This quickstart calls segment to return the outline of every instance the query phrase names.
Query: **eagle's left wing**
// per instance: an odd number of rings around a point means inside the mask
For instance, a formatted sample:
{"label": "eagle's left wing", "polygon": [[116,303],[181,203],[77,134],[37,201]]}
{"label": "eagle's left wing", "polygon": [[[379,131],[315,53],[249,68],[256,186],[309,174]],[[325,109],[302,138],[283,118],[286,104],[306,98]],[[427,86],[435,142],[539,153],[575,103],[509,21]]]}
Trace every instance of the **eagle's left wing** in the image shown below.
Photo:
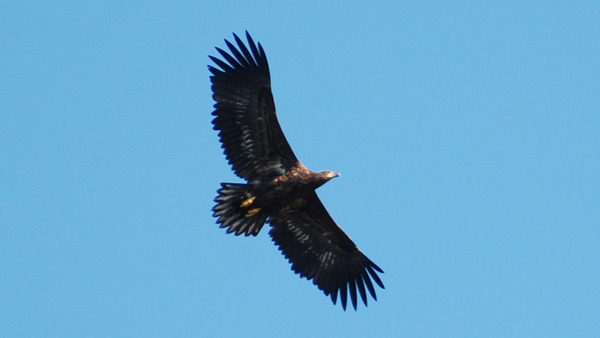
{"label": "eagle's left wing", "polygon": [[356,310],[357,304],[357,291],[366,307],[367,303],[366,288],[376,301],[376,295],[372,281],[384,289],[384,286],[376,272],[383,273],[381,269],[361,252],[350,238],[335,222],[331,217],[316,194],[312,191],[305,199],[284,207],[270,215],[269,221],[272,226],[270,233],[271,237],[291,264],[293,271],[310,280],[336,303],[339,294],[343,308],[346,308],[348,292],[353,306]]}

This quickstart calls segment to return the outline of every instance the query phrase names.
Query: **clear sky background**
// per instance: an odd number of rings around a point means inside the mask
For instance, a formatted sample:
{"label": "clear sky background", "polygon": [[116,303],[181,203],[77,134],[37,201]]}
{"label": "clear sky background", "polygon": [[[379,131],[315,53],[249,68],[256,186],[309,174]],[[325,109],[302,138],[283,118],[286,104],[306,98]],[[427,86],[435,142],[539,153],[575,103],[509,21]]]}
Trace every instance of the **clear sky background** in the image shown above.
{"label": "clear sky background", "polygon": [[[345,1],[164,1],[2,1],[0,7],[0,337],[600,337],[600,1],[521,1],[488,3],[481,1],[381,1],[357,6]],[[331,169],[343,173],[318,191],[332,215],[368,256],[385,270],[379,301],[344,313],[308,281],[298,278],[270,240],[267,227],[255,238],[238,238],[218,228],[210,211],[219,182],[239,182],[228,166],[210,122],[212,107],[207,57],[233,33],[248,29],[263,45],[270,61],[275,100],[283,128],[298,157],[313,170]]]}

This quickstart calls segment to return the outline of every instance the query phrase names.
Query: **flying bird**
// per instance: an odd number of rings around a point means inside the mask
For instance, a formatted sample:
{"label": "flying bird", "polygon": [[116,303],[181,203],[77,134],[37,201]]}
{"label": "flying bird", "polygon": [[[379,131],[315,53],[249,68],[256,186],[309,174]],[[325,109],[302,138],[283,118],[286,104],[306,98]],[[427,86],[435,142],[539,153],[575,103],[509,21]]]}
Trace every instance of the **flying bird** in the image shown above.
{"label": "flying bird", "polygon": [[297,158],[286,139],[278,121],[271,89],[270,73],[266,55],[260,43],[256,43],[246,31],[247,45],[235,34],[233,34],[236,45],[225,39],[229,52],[217,47],[217,51],[222,58],[209,56],[215,65],[208,65],[214,102],[213,129],[217,131],[225,155],[235,174],[247,183],[221,183],[212,211],[220,227],[235,235],[256,236],[266,222],[271,226],[269,234],[282,253],[289,261],[294,272],[310,280],[336,304],[338,296],[345,311],[348,297],[356,311],[358,295],[367,306],[367,292],[376,300],[376,294],[373,282],[383,289],[384,285],[378,275],[382,270],[358,249],[356,245],[332,218],[314,190],[339,174],[333,171],[313,172],[303,165]]}

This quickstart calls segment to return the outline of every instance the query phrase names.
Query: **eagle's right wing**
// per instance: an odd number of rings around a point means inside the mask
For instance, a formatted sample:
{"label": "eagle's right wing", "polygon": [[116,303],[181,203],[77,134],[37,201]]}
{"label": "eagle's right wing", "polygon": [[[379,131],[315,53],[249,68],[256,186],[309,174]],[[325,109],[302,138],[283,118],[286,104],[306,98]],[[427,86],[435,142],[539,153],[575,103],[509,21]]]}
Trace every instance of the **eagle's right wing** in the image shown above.
{"label": "eagle's right wing", "polygon": [[294,167],[298,161],[287,141],[278,122],[271,88],[269,67],[265,53],[260,43],[256,45],[247,31],[248,48],[236,34],[233,34],[238,48],[225,39],[230,53],[216,47],[223,60],[210,55],[210,59],[219,67],[210,66],[213,98],[216,102],[214,106],[214,129],[218,131],[224,152],[236,175],[250,181],[261,178],[266,179],[282,174]]}

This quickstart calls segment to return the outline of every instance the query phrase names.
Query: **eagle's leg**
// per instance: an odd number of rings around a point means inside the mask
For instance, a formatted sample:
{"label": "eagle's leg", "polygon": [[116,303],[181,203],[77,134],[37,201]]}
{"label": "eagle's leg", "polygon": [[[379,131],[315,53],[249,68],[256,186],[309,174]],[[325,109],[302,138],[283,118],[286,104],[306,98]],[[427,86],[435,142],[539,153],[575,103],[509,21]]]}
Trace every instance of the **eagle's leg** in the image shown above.
{"label": "eagle's leg", "polygon": [[248,207],[249,206],[254,202],[255,198],[255,196],[252,196],[248,198],[241,203],[241,207],[244,208]]}

